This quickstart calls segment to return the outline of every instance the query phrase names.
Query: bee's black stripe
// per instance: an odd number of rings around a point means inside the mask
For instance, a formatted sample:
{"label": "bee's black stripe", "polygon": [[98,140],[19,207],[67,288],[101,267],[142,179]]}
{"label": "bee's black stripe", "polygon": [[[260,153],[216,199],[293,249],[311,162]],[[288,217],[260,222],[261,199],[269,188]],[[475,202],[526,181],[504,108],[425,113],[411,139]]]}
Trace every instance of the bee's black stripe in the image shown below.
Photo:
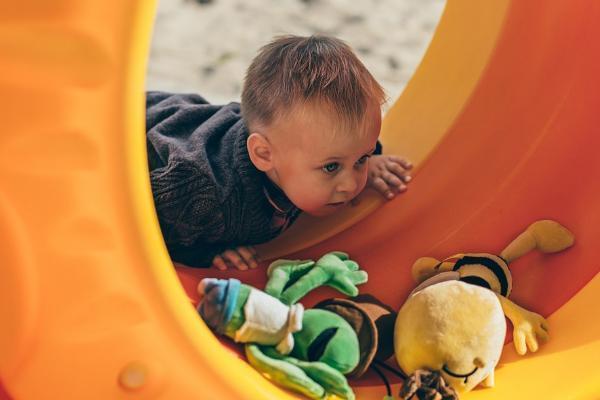
{"label": "bee's black stripe", "polygon": [[508,281],[504,271],[500,265],[497,262],[490,258],[482,257],[464,256],[454,264],[453,270],[456,271],[461,267],[465,265],[479,264],[484,266],[489,269],[495,274],[498,279],[500,283],[501,289],[501,294],[506,297],[508,290]]}
{"label": "bee's black stripe", "polygon": [[491,289],[489,282],[482,278],[477,276],[472,275],[470,276],[465,276],[460,278],[459,280],[467,283],[479,286],[486,288]]}

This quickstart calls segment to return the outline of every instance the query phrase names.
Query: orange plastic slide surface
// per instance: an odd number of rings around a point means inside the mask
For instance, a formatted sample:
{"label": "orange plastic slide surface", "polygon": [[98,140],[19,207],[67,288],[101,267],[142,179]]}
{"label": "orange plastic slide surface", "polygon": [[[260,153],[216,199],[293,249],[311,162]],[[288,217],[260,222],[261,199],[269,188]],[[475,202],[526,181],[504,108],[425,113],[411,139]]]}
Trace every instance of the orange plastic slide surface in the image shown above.
{"label": "orange plastic slide surface", "polygon": [[[58,1],[47,3],[26,0],[0,4],[0,107],[3,123],[0,144],[0,377],[9,396],[18,399],[87,399],[145,398],[286,399],[297,398],[269,383],[214,337],[190,306],[195,284],[202,276],[225,276],[213,270],[171,269],[153,208],[145,157],[143,82],[155,4],[150,1]],[[348,251],[369,273],[370,281],[361,288],[398,308],[412,286],[408,267],[419,256],[443,257],[462,251],[498,251],[531,222],[543,218],[557,219],[575,233],[576,245],[564,253],[545,256],[533,253],[513,263],[515,302],[550,317],[552,340],[533,356],[517,357],[508,344],[496,376],[496,388],[471,392],[464,399],[549,398],[599,399],[600,395],[600,319],[596,318],[600,297],[599,265],[596,246],[600,232],[600,112],[600,2],[585,0],[501,0],[490,2],[450,0],[425,58],[411,82],[384,120],[383,141],[386,152],[406,155],[418,165],[408,193],[384,205],[373,193],[364,196],[360,205],[329,221],[305,221],[286,236],[260,249],[263,257],[315,257],[332,249]],[[385,388],[368,380],[356,384],[358,399],[381,398]],[[264,270],[228,274],[260,287],[265,283]],[[308,299],[307,305],[335,293],[326,291]]]}

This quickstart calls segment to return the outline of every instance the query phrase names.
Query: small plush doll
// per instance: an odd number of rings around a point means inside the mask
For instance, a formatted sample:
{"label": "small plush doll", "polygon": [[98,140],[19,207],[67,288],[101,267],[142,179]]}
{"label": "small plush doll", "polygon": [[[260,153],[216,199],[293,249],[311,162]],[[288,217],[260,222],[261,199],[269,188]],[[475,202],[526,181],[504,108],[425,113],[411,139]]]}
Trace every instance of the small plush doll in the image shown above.
{"label": "small plush doll", "polygon": [[330,286],[349,296],[355,296],[359,293],[356,286],[367,281],[367,273],[360,270],[357,263],[349,259],[347,253],[333,252],[325,255],[316,262],[309,260],[279,260],[271,264],[268,269],[269,279],[264,292],[233,279],[224,280],[208,278],[202,280],[197,288],[201,298],[198,308],[199,313],[206,323],[216,332],[228,336],[237,342],[246,343],[245,350],[248,361],[253,367],[278,384],[314,399],[320,399],[329,394],[334,394],[344,399],[355,399],[345,375],[356,369],[360,359],[359,341],[354,330],[344,318],[326,309],[305,309],[298,301],[309,292],[323,285]]}
{"label": "small plush doll", "polygon": [[[513,324],[513,340],[517,353],[523,355],[529,350],[535,352],[538,348],[538,340],[546,341],[548,337],[548,325],[543,317],[520,307],[508,299],[512,286],[512,279],[508,264],[532,250],[537,249],[545,253],[557,252],[572,246],[574,239],[572,233],[555,221],[544,220],[533,223],[498,255],[483,253],[459,254],[441,261],[431,258],[422,258],[416,261],[412,268],[413,276],[420,284],[415,288],[399,311],[395,326],[394,343],[397,362],[405,373],[410,374],[427,372],[437,384],[440,377],[459,393],[469,391],[480,383],[487,388],[494,385],[494,370],[499,360],[504,342],[506,329],[505,314]],[[405,399],[422,398],[417,395],[433,389],[419,387],[425,380],[418,377],[418,385],[413,378],[400,397]],[[438,398],[447,398],[443,393]]]}

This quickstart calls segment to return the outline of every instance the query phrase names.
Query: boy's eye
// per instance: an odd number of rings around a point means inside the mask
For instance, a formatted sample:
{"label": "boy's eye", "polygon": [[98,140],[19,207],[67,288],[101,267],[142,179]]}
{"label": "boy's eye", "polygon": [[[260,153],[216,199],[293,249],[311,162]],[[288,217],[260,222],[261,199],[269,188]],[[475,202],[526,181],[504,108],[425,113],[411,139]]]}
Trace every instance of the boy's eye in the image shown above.
{"label": "boy's eye", "polygon": [[361,157],[356,163],[357,165],[361,165],[365,163],[370,157],[370,155],[365,155]]}
{"label": "boy's eye", "polygon": [[340,167],[339,163],[335,162],[331,162],[333,163],[329,163],[324,166],[323,166],[322,170],[327,173],[332,173],[336,172],[339,168]]}

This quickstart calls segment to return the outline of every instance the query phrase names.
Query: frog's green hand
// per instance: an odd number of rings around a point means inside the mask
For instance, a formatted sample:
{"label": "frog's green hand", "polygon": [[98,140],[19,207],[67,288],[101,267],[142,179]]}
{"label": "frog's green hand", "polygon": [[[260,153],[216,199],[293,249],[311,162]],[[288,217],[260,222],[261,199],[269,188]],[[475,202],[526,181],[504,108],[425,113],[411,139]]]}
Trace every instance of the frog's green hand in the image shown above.
{"label": "frog's green hand", "polygon": [[327,283],[327,285],[332,287],[340,292],[352,297],[358,295],[358,290],[357,285],[368,282],[368,276],[367,272],[359,270],[354,271],[350,270],[342,274],[335,274]]}
{"label": "frog's green hand", "polygon": [[[246,355],[250,364],[261,373],[268,375],[269,379],[282,386],[300,393],[312,399],[321,399],[325,394],[325,389],[308,376],[302,369],[286,361],[281,356],[272,358],[263,353],[260,347],[254,344],[249,344],[245,346]],[[271,349],[275,354],[279,354],[270,347],[264,347],[265,350]]]}
{"label": "frog's green hand", "polygon": [[318,260],[316,265],[325,271],[329,277],[326,284],[349,296],[356,296],[358,293],[357,285],[367,282],[368,276],[365,271],[360,270],[359,264],[350,259],[346,253],[338,252],[332,252],[325,255]]}
{"label": "frog's green hand", "polygon": [[290,356],[283,356],[276,351],[271,347],[262,347],[265,357],[271,357],[280,361],[286,362],[302,370],[307,376],[311,378],[323,387],[326,394],[333,394],[338,396],[343,399],[354,400],[355,396],[344,375],[339,371],[325,363],[317,361],[313,362],[304,361]]}
{"label": "frog's green hand", "polygon": [[286,285],[289,281],[293,282],[306,273],[315,263],[311,260],[289,260],[281,259],[270,264],[267,271],[269,279],[265,288],[265,292],[279,299]]}
{"label": "frog's green hand", "polygon": [[334,394],[343,399],[354,400],[355,396],[345,377],[341,372],[322,362],[308,362],[297,360],[295,365],[302,369],[307,375],[322,385],[327,393]]}
{"label": "frog's green hand", "polygon": [[358,293],[357,285],[367,281],[368,277],[367,272],[359,270],[359,266],[356,262],[349,259],[347,253],[337,252],[331,252],[320,258],[317,262],[306,274],[302,276],[293,284],[283,291],[279,299],[286,304],[293,304],[308,293],[316,288],[324,285],[328,285],[349,296],[356,296]]}

